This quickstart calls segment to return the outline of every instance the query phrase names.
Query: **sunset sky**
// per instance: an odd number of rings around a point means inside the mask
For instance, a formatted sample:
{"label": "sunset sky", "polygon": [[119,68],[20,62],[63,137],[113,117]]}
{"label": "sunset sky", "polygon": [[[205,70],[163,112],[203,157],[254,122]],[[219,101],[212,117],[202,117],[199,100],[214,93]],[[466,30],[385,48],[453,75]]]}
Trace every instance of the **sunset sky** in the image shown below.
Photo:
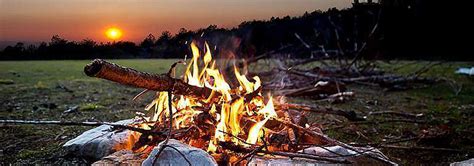
{"label": "sunset sky", "polygon": [[100,41],[109,41],[104,34],[107,28],[114,26],[123,30],[122,40],[138,42],[150,33],[159,36],[164,29],[174,33],[183,27],[192,30],[214,24],[220,27],[232,27],[238,25],[241,21],[268,19],[273,16],[300,16],[306,11],[310,12],[317,9],[326,10],[331,7],[344,8],[351,6],[351,0],[0,0],[0,41],[49,41],[52,35],[57,34],[64,38],[77,41],[88,38]]}

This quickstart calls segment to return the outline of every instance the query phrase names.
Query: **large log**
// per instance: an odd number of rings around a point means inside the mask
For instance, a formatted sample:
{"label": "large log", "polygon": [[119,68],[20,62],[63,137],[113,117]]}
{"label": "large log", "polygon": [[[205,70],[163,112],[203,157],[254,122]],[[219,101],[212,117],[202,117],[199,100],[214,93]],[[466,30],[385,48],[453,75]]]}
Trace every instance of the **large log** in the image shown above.
{"label": "large log", "polygon": [[208,88],[204,87],[199,87],[190,85],[186,83],[182,80],[173,78],[167,74],[152,74],[135,70],[131,68],[123,67],[113,63],[111,63],[101,59],[94,59],[91,63],[86,65],[84,69],[85,74],[91,77],[95,77],[104,79],[116,82],[122,84],[135,87],[158,91],[172,91],[173,94],[180,95],[189,95],[197,97],[206,98],[211,94],[212,90]]}

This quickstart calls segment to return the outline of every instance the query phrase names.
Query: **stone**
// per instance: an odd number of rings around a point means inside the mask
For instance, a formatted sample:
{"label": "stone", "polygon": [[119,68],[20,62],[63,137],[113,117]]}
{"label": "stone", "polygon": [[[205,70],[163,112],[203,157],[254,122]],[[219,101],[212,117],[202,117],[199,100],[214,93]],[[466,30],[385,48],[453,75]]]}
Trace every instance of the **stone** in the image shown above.
{"label": "stone", "polygon": [[[289,166],[294,165],[316,165],[320,166],[327,165],[335,165],[332,163],[327,163],[329,162],[311,160],[307,159],[295,158],[291,159],[287,157],[271,156],[255,156],[249,161],[248,165],[268,166],[279,165]],[[337,165],[341,165],[343,164],[339,164]]]}
{"label": "stone", "polygon": [[456,162],[451,163],[450,166],[473,166],[474,164],[474,158],[472,158],[467,160]]}
{"label": "stone", "polygon": [[[112,126],[106,125],[101,125],[101,126],[94,128],[83,133],[77,137],[65,143],[63,146],[68,152],[76,156],[81,157],[88,159],[94,160],[98,160],[116,151],[121,150],[131,150],[135,142],[139,139],[139,135],[133,133],[129,130],[113,130]],[[133,123],[133,119],[129,119],[116,122],[118,124],[127,125]]]}
{"label": "stone", "polygon": [[[393,162],[388,159],[380,150],[370,147],[353,147],[355,148],[360,152],[364,152],[364,155],[358,153],[352,150],[339,146],[330,146],[326,147],[312,147],[304,149],[300,152],[312,154],[325,157],[334,157],[340,159],[346,159],[353,162],[357,165],[382,165],[386,164],[382,162],[371,158],[366,156],[368,155],[375,156],[379,158],[382,158],[390,162],[392,163],[390,164],[396,165],[397,164]],[[341,157],[341,155],[344,156],[348,156],[346,157]]]}
{"label": "stone", "polygon": [[[153,163],[160,148],[163,146],[164,142],[162,142],[156,147],[153,150],[148,157],[142,164],[143,166],[168,165],[188,165],[188,162],[183,158],[182,154],[193,164],[191,165],[208,166],[216,166],[217,164],[213,157],[205,151],[201,149],[190,146],[179,141],[178,140],[170,139],[167,144],[167,146],[171,146],[177,149],[176,150],[168,147],[164,148],[155,163]],[[179,149],[179,152],[175,151]]]}
{"label": "stone", "polygon": [[100,160],[93,163],[92,166],[111,166],[120,165],[135,166],[139,166],[144,160],[144,158],[141,158],[140,155],[136,154],[135,154],[130,150],[121,150],[105,157]]}
{"label": "stone", "polygon": [[[319,147],[312,147],[299,151],[304,153],[317,155],[318,156],[329,157],[333,157],[339,159],[346,159],[350,161],[354,162],[355,165],[386,165],[386,164],[376,160],[367,157],[363,155],[358,154],[354,151],[344,148],[340,146],[330,146],[325,148]],[[299,158],[295,158],[291,159],[287,157],[274,156],[270,156],[266,155],[267,156],[256,156],[249,161],[249,165],[336,165],[326,161],[320,161],[308,159]],[[374,149],[370,152],[365,152],[371,154],[386,158],[378,149]],[[364,148],[358,147],[358,151],[367,151],[369,148]],[[354,155],[351,157],[338,157],[337,154],[342,155]],[[336,164],[338,165],[351,165],[349,164]],[[392,163],[395,165],[397,163]],[[338,154],[331,153],[333,152]]]}

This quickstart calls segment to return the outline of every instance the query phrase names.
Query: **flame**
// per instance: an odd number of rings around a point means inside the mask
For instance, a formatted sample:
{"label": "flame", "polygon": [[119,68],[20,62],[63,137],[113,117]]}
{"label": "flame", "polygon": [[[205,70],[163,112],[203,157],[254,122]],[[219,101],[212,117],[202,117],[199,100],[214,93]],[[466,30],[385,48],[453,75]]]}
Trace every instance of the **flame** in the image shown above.
{"label": "flame", "polygon": [[262,132],[261,130],[264,125],[269,119],[273,117],[277,117],[277,115],[274,109],[273,101],[271,96],[268,102],[265,106],[265,107],[260,110],[259,111],[257,114],[264,115],[265,119],[259,122],[258,122],[252,127],[251,128],[249,132],[248,137],[246,142],[251,144],[255,144],[257,141]]}
{"label": "flame", "polygon": [[[236,101],[232,103],[231,108],[230,114],[230,118],[228,122],[228,126],[229,126],[231,130],[231,134],[235,136],[238,136],[241,131],[240,125],[241,113],[243,110],[244,99],[242,98],[241,98]],[[234,143],[238,144],[238,142],[237,138],[234,137],[232,138]]]}
{"label": "flame", "polygon": [[[204,43],[205,52],[202,57],[198,46],[194,41],[190,45],[193,56],[187,66],[184,75],[184,81],[191,85],[202,87],[206,87],[212,90],[211,96],[204,100],[184,95],[172,96],[172,109],[168,105],[168,92],[158,92],[155,98],[144,110],[152,111],[153,115],[150,120],[158,122],[162,122],[167,119],[169,112],[169,108],[173,110],[173,128],[177,129],[191,127],[195,122],[195,117],[204,112],[209,113],[214,119],[215,130],[208,143],[207,152],[216,152],[218,149],[218,141],[230,141],[238,145],[245,145],[240,138],[247,138],[246,143],[256,144],[259,137],[262,133],[262,128],[269,119],[277,116],[273,104],[271,96],[266,104],[264,104],[264,98],[258,91],[258,96],[247,102],[244,96],[258,90],[261,85],[260,77],[256,76],[251,79],[251,81],[234,66],[234,75],[240,85],[233,89],[226,80],[224,75],[218,69],[216,63],[212,58],[211,51],[208,42]],[[242,125],[244,117],[257,122],[247,131]],[[212,106],[206,110],[196,110],[195,107],[200,107],[207,108],[204,106]]]}

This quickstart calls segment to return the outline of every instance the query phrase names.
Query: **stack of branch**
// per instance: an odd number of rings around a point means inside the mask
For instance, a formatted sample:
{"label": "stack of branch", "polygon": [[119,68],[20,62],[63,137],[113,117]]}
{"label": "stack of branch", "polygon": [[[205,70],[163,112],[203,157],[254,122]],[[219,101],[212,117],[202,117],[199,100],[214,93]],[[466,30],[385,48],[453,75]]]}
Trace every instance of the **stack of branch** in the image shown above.
{"label": "stack of branch", "polygon": [[[324,157],[296,152],[312,145],[316,146],[329,145],[338,145],[351,150],[358,152],[356,148],[328,137],[322,133],[321,129],[317,126],[308,126],[304,113],[313,111],[318,113],[339,115],[351,119],[357,119],[357,117],[349,112],[320,107],[310,107],[291,104],[277,104],[277,113],[279,118],[272,118],[262,127],[267,137],[261,138],[260,144],[250,144],[244,141],[246,136],[245,132],[235,135],[222,131],[218,131],[237,139],[250,146],[244,146],[236,145],[231,142],[220,142],[217,151],[216,159],[227,162],[240,162],[257,153],[262,153],[282,156],[312,159],[337,163],[349,163],[349,161],[342,159]],[[92,63],[87,65],[84,70],[88,76],[98,77],[127,85],[158,91],[167,91],[174,94],[191,95],[197,97],[207,97],[210,89],[203,87],[197,87],[187,84],[180,80],[170,77],[169,74],[160,75],[150,74],[123,67],[101,60],[94,60]],[[199,148],[206,149],[209,145],[209,138],[215,135],[214,131],[217,124],[207,110],[202,112],[194,117],[195,121],[193,125],[186,129],[183,129],[185,134],[177,135],[168,124],[172,124],[172,119],[170,118],[160,123],[155,122],[150,131],[155,132],[165,131],[169,134],[167,138],[161,136],[157,137],[152,137],[148,134],[144,133],[140,139],[135,145],[135,149],[139,149],[147,145],[155,146],[156,144],[171,137],[178,139],[188,144]],[[251,126],[257,121],[243,115],[239,122],[242,127],[242,131],[249,131]],[[369,155],[368,156],[381,161],[389,162],[387,159]],[[225,155],[237,157],[244,156],[239,160],[233,160]],[[339,86],[334,88],[340,91],[345,89]],[[301,90],[297,92],[288,92],[291,94],[306,92]],[[320,88],[319,91],[324,91],[326,88]],[[251,94],[245,98],[252,98]],[[168,131],[162,129],[169,127]],[[234,153],[241,154],[236,156]]]}

